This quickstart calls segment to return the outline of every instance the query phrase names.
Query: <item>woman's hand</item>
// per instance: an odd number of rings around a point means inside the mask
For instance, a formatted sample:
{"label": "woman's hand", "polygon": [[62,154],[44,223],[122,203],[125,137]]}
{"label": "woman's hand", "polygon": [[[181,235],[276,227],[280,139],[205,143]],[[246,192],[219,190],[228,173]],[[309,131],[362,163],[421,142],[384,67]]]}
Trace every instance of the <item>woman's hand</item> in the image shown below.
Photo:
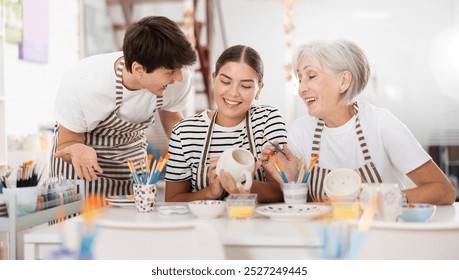
{"label": "woman's hand", "polygon": [[219,157],[211,157],[210,160],[207,173],[208,180],[209,184],[209,188],[212,199],[217,199],[221,197],[223,193],[223,188],[221,184],[220,179],[216,172],[216,168]]}
{"label": "woman's hand", "polygon": [[222,169],[220,173],[219,179],[223,188],[230,194],[246,194],[250,193],[250,189],[248,190],[247,191],[244,185],[238,185],[230,173],[225,171]]}
{"label": "woman's hand", "polygon": [[[278,183],[282,184],[284,181],[280,175],[275,165],[274,161],[278,162],[285,175],[289,181],[294,181],[295,179],[298,163],[299,161],[293,154],[286,144],[283,145],[283,150],[286,156],[281,153],[277,152],[275,148],[271,145],[266,145],[262,151],[260,159],[262,165],[265,171],[269,172]],[[279,146],[278,141],[274,141],[273,144]]]}
{"label": "woman's hand", "polygon": [[97,180],[96,172],[103,173],[103,169],[98,165],[97,158],[97,154],[94,148],[88,146],[80,143],[76,143],[66,147],[59,151],[54,153],[53,157],[58,158],[69,158],[73,167],[77,174],[79,178],[83,178],[89,181],[93,180]]}

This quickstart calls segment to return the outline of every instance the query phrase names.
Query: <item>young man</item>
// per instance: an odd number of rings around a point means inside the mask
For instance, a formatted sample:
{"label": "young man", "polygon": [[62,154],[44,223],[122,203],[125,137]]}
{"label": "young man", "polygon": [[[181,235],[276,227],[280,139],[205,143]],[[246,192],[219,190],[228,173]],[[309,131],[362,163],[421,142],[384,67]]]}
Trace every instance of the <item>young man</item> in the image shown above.
{"label": "young man", "polygon": [[80,178],[84,178],[90,193],[102,196],[131,194],[133,181],[127,161],[132,160],[139,171],[139,161],[146,161],[146,143],[145,129],[154,123],[154,113],[158,111],[163,128],[168,136],[177,122],[183,118],[181,111],[185,108],[192,84],[190,66],[197,60],[194,49],[176,23],[165,17],[153,16],[144,18],[133,24],[127,29],[123,43],[123,51],[89,57],[82,60],[65,74],[60,85],[55,106],[56,126],[50,172],[53,178],[62,175],[66,178],[74,178],[76,174]]}

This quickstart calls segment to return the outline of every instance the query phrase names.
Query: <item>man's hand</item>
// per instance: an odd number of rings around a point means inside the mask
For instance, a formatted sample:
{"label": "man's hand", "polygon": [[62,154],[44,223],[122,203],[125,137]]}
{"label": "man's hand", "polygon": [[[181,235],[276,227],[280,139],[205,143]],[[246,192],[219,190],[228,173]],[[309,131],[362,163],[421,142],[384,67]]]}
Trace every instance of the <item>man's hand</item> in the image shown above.
{"label": "man's hand", "polygon": [[87,146],[83,144],[77,143],[66,147],[58,152],[54,153],[53,157],[58,158],[65,158],[69,159],[79,178],[83,178],[89,181],[93,180],[97,180],[96,172],[103,173],[102,168],[98,165],[97,158],[97,154],[94,148]]}

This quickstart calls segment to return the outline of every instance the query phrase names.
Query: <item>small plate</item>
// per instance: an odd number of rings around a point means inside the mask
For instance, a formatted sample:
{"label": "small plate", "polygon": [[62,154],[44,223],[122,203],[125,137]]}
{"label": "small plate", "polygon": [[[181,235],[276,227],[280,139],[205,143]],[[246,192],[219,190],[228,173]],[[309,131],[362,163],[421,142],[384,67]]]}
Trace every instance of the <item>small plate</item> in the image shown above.
{"label": "small plate", "polygon": [[255,209],[256,212],[262,215],[268,216],[273,220],[285,221],[300,220],[311,219],[318,216],[322,215],[331,211],[331,207],[326,205],[315,204],[309,203],[304,204],[272,204],[260,206]]}
{"label": "small plate", "polygon": [[188,208],[184,206],[177,205],[175,206],[158,206],[157,209],[159,213],[166,215],[175,214],[179,214],[181,215],[189,213],[189,209]]}
{"label": "small plate", "polygon": [[117,203],[134,203],[134,195],[122,195],[118,196],[109,196],[104,199],[108,202]]}
{"label": "small plate", "polygon": [[112,206],[119,207],[128,207],[135,206],[134,200],[133,202],[112,202],[108,201],[107,204]]}

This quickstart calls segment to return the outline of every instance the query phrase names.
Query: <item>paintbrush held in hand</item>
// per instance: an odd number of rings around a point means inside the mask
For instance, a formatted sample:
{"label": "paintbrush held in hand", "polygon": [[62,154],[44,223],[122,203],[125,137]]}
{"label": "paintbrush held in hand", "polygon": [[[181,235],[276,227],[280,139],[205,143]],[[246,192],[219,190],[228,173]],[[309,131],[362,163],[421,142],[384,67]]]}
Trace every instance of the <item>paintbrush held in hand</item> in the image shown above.
{"label": "paintbrush held in hand", "polygon": [[265,136],[263,135],[265,134],[261,133],[260,134],[265,140],[266,141],[276,149],[276,151],[280,152],[281,153],[286,157],[287,157],[284,151],[277,145],[276,145],[272,142]]}

